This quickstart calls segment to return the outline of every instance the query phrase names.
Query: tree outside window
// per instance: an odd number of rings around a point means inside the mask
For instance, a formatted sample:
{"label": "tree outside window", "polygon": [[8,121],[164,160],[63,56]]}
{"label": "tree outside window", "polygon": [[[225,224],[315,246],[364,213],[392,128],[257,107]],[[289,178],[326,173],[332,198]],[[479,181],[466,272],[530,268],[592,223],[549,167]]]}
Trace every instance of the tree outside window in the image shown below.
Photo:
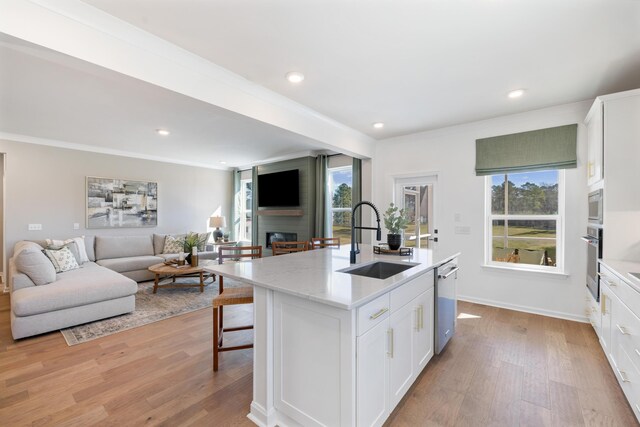
{"label": "tree outside window", "polygon": [[562,244],[560,231],[562,222],[560,198],[562,181],[562,172],[556,170],[494,175],[488,178],[491,211],[488,217],[488,227],[490,243],[488,264],[495,263],[515,267],[521,265],[543,269],[557,270],[563,260],[561,249]]}

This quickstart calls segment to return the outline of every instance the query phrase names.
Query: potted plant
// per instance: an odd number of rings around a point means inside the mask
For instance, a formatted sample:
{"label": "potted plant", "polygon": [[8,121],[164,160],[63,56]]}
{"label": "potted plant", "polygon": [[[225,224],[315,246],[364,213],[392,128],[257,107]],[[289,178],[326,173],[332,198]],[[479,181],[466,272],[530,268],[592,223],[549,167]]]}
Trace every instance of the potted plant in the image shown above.
{"label": "potted plant", "polygon": [[200,234],[196,233],[189,233],[185,238],[184,249],[186,253],[186,257],[187,262],[191,264],[191,257],[193,252],[193,248],[201,247],[205,244],[208,237],[207,233]]}
{"label": "potted plant", "polygon": [[387,235],[387,243],[390,250],[398,250],[402,243],[402,238],[401,231],[407,228],[409,221],[406,215],[405,209],[400,209],[392,203],[383,215],[385,226],[389,232]]}

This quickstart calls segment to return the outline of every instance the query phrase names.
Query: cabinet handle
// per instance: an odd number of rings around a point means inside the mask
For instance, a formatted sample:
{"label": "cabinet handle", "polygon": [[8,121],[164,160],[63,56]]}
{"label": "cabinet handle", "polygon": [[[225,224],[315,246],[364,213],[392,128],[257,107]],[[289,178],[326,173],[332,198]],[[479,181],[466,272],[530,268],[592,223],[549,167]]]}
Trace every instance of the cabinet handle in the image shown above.
{"label": "cabinet handle", "polygon": [[377,312],[371,315],[370,316],[370,320],[372,320],[376,319],[384,314],[390,310],[387,308],[382,308]]}
{"label": "cabinet handle", "polygon": [[415,318],[415,330],[418,331],[420,330],[420,307],[416,307],[414,308]]}
{"label": "cabinet handle", "polygon": [[601,312],[604,316],[605,315],[607,314],[606,307],[606,298],[607,298],[605,294],[602,294],[601,297]]}
{"label": "cabinet handle", "polygon": [[622,382],[624,382],[626,383],[631,381],[626,377],[626,372],[622,371],[618,368],[616,368],[621,378]]}
{"label": "cabinet handle", "polygon": [[608,281],[608,276],[601,272],[599,272],[597,273],[600,278],[607,286],[611,287],[615,287],[617,286],[616,283]]}
{"label": "cabinet handle", "polygon": [[630,333],[623,327],[618,324],[616,324],[617,329],[619,330],[621,334],[626,335],[630,335]]}
{"label": "cabinet handle", "polygon": [[387,331],[389,342],[389,350],[387,353],[390,358],[393,358],[393,329],[391,328]]}
{"label": "cabinet handle", "polygon": [[420,305],[419,308],[419,326],[420,330],[424,328],[424,314],[423,305]]}

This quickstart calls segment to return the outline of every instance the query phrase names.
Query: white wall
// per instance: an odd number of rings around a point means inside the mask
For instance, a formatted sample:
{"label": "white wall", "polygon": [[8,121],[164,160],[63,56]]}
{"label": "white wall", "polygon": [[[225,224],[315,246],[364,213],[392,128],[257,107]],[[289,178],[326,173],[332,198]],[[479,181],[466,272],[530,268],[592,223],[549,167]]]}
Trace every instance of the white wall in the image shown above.
{"label": "white wall", "polygon": [[[22,239],[36,240],[51,238],[61,239],[79,235],[135,235],[157,233],[180,233],[206,230],[209,216],[215,212],[229,217],[232,188],[232,172],[180,165],[16,142],[0,140],[0,152],[6,153],[6,203],[5,208],[7,256],[11,256],[15,243]],[[158,182],[158,226],[152,228],[86,229],[85,211],[86,197],[85,176],[134,179]],[[29,223],[43,224],[43,231],[27,231]],[[79,223],[80,229],[74,231],[72,223]]]}
{"label": "white wall", "polygon": [[[586,247],[579,237],[586,231],[587,204],[586,167],[586,129],[582,123],[592,101],[577,103],[544,109],[380,141],[377,145],[373,171],[374,199],[381,208],[385,208],[393,199],[393,182],[396,175],[423,175],[438,172],[438,182],[436,200],[436,227],[439,231],[438,251],[443,253],[462,252],[458,288],[459,298],[482,303],[578,320],[585,320]],[[506,271],[483,267],[484,253],[484,213],[485,179],[475,175],[475,139],[546,128],[578,122],[578,168],[566,170],[566,256],[565,261],[567,276],[553,276],[548,274]],[[454,226],[470,226],[471,234],[454,234]],[[455,213],[460,214],[460,222],[454,222]]]}

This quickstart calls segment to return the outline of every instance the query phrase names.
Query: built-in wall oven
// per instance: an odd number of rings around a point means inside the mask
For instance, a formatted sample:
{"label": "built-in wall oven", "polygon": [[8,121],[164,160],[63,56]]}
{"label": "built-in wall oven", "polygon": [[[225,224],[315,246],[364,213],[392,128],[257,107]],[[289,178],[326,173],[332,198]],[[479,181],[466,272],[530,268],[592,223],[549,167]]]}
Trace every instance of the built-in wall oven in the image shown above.
{"label": "built-in wall oven", "polygon": [[588,197],[588,222],[591,224],[603,224],[603,190],[599,189],[590,193]]}
{"label": "built-in wall oven", "polygon": [[590,224],[587,228],[587,234],[581,238],[588,244],[587,257],[587,270],[586,285],[596,301],[599,301],[599,286],[598,265],[598,261],[602,256],[603,230],[601,225],[597,224]]}

